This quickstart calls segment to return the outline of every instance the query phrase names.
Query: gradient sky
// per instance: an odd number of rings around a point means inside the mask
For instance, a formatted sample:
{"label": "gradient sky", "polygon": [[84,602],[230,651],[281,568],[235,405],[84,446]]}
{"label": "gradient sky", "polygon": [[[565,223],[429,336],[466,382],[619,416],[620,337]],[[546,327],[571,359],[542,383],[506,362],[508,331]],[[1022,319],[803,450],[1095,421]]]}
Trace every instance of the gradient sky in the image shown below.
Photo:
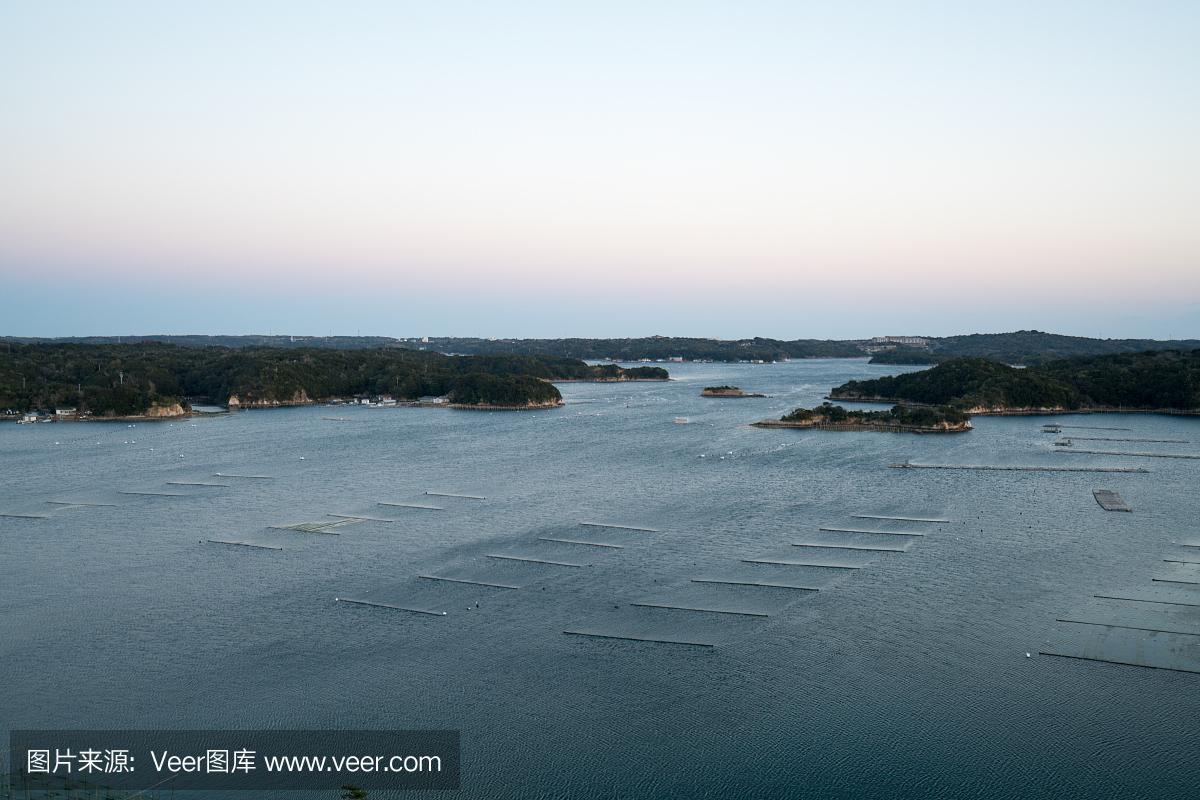
{"label": "gradient sky", "polygon": [[1200,338],[1200,2],[612,2],[600,3],[204,2],[7,3],[0,6],[0,334],[268,333],[557,337],[667,335],[845,338],[897,333],[942,335],[1030,328],[1086,336]]}

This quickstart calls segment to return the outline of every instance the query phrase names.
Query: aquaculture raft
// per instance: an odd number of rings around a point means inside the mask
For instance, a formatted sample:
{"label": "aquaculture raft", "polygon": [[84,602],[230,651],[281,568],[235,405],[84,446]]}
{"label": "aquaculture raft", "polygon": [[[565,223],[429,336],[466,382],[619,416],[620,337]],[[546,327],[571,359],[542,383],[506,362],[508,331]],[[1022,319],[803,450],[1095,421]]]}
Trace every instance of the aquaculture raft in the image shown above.
{"label": "aquaculture raft", "polygon": [[1119,494],[1110,490],[1094,490],[1093,495],[1100,506],[1107,511],[1117,511],[1132,512],[1133,509],[1127,504]]}

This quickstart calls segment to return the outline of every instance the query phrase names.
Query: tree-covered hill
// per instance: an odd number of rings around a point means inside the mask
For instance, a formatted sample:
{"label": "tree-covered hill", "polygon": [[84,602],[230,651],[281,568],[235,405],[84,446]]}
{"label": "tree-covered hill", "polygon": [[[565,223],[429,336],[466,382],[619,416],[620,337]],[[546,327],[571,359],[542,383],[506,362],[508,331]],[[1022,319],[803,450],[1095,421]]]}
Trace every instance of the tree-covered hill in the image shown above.
{"label": "tree-covered hill", "polygon": [[975,409],[1059,408],[1072,410],[1093,407],[1117,407],[1188,410],[1200,409],[1200,349],[1188,351],[1172,350],[1114,354],[1055,360],[1039,366],[1019,369],[983,358],[950,360],[924,371],[864,381],[851,381],[831,391],[831,397],[844,400],[867,399]]}
{"label": "tree-covered hill", "polygon": [[1053,334],[1035,330],[1023,330],[1014,332],[995,334],[976,334],[934,338],[929,338],[929,350],[901,347],[875,354],[870,363],[900,365],[926,364],[932,365],[959,358],[984,358],[1012,365],[1036,365],[1057,359],[1118,353],[1136,353],[1169,348],[1188,350],[1200,348],[1200,340],[1188,340],[1173,342],[1137,339],[1099,339]]}
{"label": "tree-covered hill", "polygon": [[150,341],[124,344],[0,344],[0,408],[26,411],[67,405],[97,414],[131,415],[144,413],[152,404],[169,405],[189,397],[224,403],[235,395],[243,405],[366,395],[390,394],[400,400],[429,395],[447,395],[455,403],[515,406],[559,401],[561,396],[548,380],[667,380],[667,371],[654,367],[625,370],[615,365],[590,366],[576,359],[514,355],[454,357],[438,353],[394,348],[341,350],[317,348],[227,347],[192,348]]}
{"label": "tree-covered hill", "polygon": [[566,357],[593,360],[608,359],[627,362],[648,359],[654,361],[680,358],[686,361],[709,360],[716,362],[760,361],[772,362],[795,358],[834,358],[859,357],[863,355],[854,342],[810,340],[784,341],[758,337],[731,341],[698,338],[654,336],[650,337],[617,339],[505,339],[495,340],[473,339],[431,340],[428,347],[449,348],[458,353],[481,353],[549,354]]}

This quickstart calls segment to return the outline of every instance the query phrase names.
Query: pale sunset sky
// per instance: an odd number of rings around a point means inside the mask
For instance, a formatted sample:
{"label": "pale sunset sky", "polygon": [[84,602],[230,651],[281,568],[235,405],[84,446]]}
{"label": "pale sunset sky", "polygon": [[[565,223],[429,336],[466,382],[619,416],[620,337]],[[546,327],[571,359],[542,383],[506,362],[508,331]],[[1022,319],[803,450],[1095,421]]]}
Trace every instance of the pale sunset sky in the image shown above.
{"label": "pale sunset sky", "polygon": [[0,5],[0,336],[257,333],[555,337],[682,336],[821,338],[1039,330],[1102,337],[1200,338],[1200,2],[512,2],[114,2],[11,2]]}

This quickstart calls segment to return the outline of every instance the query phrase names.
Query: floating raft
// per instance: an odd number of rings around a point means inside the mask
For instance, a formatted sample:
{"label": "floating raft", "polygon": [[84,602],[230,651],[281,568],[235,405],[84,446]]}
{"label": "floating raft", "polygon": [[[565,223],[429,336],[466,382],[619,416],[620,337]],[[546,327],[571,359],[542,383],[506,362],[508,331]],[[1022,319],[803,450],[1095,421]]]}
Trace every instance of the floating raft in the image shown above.
{"label": "floating raft", "polygon": [[[1188,606],[1194,608],[1200,608],[1200,603],[1188,603],[1177,600],[1161,600],[1156,597],[1135,597],[1111,595],[1096,595],[1098,600],[1122,600],[1134,603],[1158,603],[1164,606]],[[1200,600],[1200,596],[1189,596],[1187,600]],[[1182,591],[1190,591],[1186,589]]]}
{"label": "floating raft", "polygon": [[790,584],[775,583],[769,582],[724,580],[710,579],[691,579],[691,582],[714,584],[739,585],[760,587],[781,588],[808,591],[821,591],[817,588]]}
{"label": "floating raft", "polygon": [[752,559],[740,559],[744,563],[754,563],[799,566],[844,569],[859,569],[864,568],[861,566],[854,566],[839,564],[810,562],[806,561],[784,560]]}
{"label": "floating raft", "polygon": [[640,603],[630,602],[631,606],[654,608],[712,613],[764,617],[770,616],[765,613],[703,608],[674,606],[648,603]]}
{"label": "floating raft", "polygon": [[1108,628],[1103,626],[1070,624],[1067,628],[1059,630],[1060,640],[1041,649],[1041,654],[1195,673],[1200,672],[1200,659],[1195,654],[1200,648],[1200,636],[1161,633],[1121,628]]}
{"label": "floating raft", "polygon": [[647,532],[660,532],[656,529],[640,527],[619,525],[602,523],[588,522],[581,522],[578,524],[585,526],[601,527],[628,530]]}
{"label": "floating raft", "polygon": [[210,543],[218,543],[222,544],[235,545],[258,548],[262,549],[283,550],[283,547],[273,547],[237,541],[217,540],[206,540]]}
{"label": "floating raft", "polygon": [[521,587],[507,585],[460,579],[455,579],[443,577],[426,575],[418,575],[418,578],[475,585],[516,590]]}
{"label": "floating raft", "polygon": [[915,532],[899,532],[855,529],[820,527],[818,531],[830,532],[868,534],[910,536],[921,537],[926,535],[925,533]]}
{"label": "floating raft", "polygon": [[489,555],[486,557],[500,559],[544,564],[560,566],[576,568],[580,568],[584,565],[577,564],[544,560],[520,557],[501,555]]}
{"label": "floating raft", "polygon": [[367,516],[328,513],[327,516],[338,518],[354,520],[362,520],[386,522],[390,523],[396,521],[391,519],[379,518]]}
{"label": "floating raft", "polygon": [[415,504],[396,503],[384,502],[378,502],[379,505],[394,507],[412,508],[430,510],[444,510],[444,508],[425,505]]}
{"label": "floating raft", "polygon": [[486,500],[487,497],[459,494],[432,492],[426,491],[424,494],[431,496],[436,496],[460,498],[482,500]]}
{"label": "floating raft", "polygon": [[1083,437],[1073,436],[1069,437],[1075,440],[1086,441],[1109,441],[1132,442],[1161,443],[1192,443],[1188,440],[1162,440],[1150,439],[1128,438]]}
{"label": "floating raft", "polygon": [[1101,600],[1092,601],[1084,607],[1056,621],[1144,631],[1148,632],[1200,636],[1200,613],[1190,608],[1163,604],[1155,606],[1142,603],[1132,604],[1127,601]]}
{"label": "floating raft", "polygon": [[253,479],[273,479],[272,476],[252,475],[238,475],[215,473],[214,477],[230,478]]}
{"label": "floating raft", "polygon": [[317,533],[325,533],[333,535],[339,535],[339,532],[330,529],[353,523],[359,521],[356,517],[331,521],[316,521],[287,526],[269,526],[274,529],[289,530]]}
{"label": "floating raft", "polygon": [[893,548],[864,546],[844,545],[834,545],[803,543],[792,543],[792,546],[831,549],[842,549],[864,551],[897,552],[907,552],[906,548]]}
{"label": "floating raft", "polygon": [[1084,454],[1095,454],[1115,456],[1140,457],[1170,458],[1191,459],[1200,459],[1200,455],[1178,454],[1139,453],[1133,452],[1099,451],[1083,450],[1058,450],[1059,453]]}
{"label": "floating raft", "polygon": [[713,644],[707,643],[668,639],[658,639],[610,634],[606,634],[567,630],[564,634],[616,639],[635,641],[656,643],[675,644],[706,647],[713,647]]}
{"label": "floating raft", "polygon": [[545,537],[539,537],[539,540],[574,544],[594,546],[619,549],[623,549],[623,546],[619,545],[562,539]]}
{"label": "floating raft", "polygon": [[850,516],[853,518],[891,520],[921,522],[950,524],[950,520],[942,519],[918,518],[899,517],[855,514]]}
{"label": "floating raft", "polygon": [[335,602],[345,602],[369,606],[393,609],[415,613],[440,616],[445,616],[446,612],[431,611],[427,610],[408,608],[374,602],[342,598],[335,598]]}
{"label": "floating raft", "polygon": [[153,496],[176,497],[185,497],[189,495],[182,494],[149,492],[134,491],[119,491],[118,494],[131,495]]}
{"label": "floating raft", "polygon": [[[1033,466],[967,466],[945,465],[925,465],[906,463],[888,464],[890,468],[940,469],[963,470],[1033,471],[1095,472],[1116,473],[1146,473],[1150,471],[1143,468],[1080,468]],[[1071,452],[1069,451],[1054,451],[1058,452]]]}
{"label": "floating raft", "polygon": [[225,487],[229,487],[229,484],[210,483],[198,482],[170,482],[169,480],[168,485],[191,486]]}
{"label": "floating raft", "polygon": [[1117,511],[1132,512],[1132,508],[1127,504],[1119,494],[1110,490],[1094,490],[1093,495],[1100,506],[1107,511]]}
{"label": "floating raft", "polygon": [[1054,427],[1080,429],[1099,430],[1133,431],[1129,428],[1111,427],[1091,426],[1069,425],[1062,425],[1055,423],[1045,424],[1044,427]]}
{"label": "floating raft", "polygon": [[49,504],[53,504],[71,506],[107,507],[118,507],[114,504],[96,503],[79,503],[64,501],[45,501]]}

